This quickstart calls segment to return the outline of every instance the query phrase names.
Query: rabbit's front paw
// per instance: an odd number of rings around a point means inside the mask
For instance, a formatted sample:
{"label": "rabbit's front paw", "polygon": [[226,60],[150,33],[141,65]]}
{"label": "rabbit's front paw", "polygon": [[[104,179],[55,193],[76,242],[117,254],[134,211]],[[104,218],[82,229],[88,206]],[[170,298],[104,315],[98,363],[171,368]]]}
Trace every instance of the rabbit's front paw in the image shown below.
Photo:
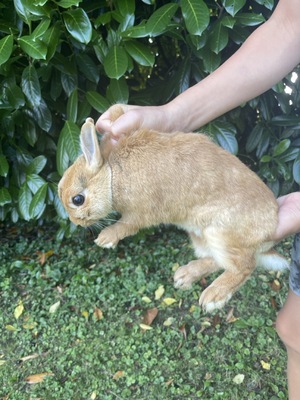
{"label": "rabbit's front paw", "polygon": [[206,312],[211,312],[215,310],[215,309],[219,309],[223,307],[232,296],[232,293],[228,291],[228,288],[220,287],[211,285],[205,289],[202,293],[199,300],[199,303],[203,308]]}
{"label": "rabbit's front paw", "polygon": [[103,229],[94,242],[99,246],[103,248],[114,248],[118,244],[119,240],[114,230],[109,227],[104,229]]}
{"label": "rabbit's front paw", "polygon": [[174,287],[182,289],[187,289],[191,287],[193,283],[199,280],[203,277],[209,274],[218,270],[219,268],[215,263],[212,258],[206,257],[208,258],[194,260],[190,262],[186,265],[179,267],[175,273],[174,278]]}
{"label": "rabbit's front paw", "polygon": [[195,280],[197,280],[190,270],[189,264],[180,267],[177,269],[174,275],[174,287],[178,289],[187,289],[191,288],[192,285]]}

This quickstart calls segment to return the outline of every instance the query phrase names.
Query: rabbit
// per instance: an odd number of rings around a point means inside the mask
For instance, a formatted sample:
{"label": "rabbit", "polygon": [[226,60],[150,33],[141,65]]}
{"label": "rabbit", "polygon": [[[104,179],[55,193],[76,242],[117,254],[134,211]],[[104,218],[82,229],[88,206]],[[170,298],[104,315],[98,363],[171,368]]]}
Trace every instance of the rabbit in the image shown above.
{"label": "rabbit", "polygon": [[[224,270],[201,294],[199,303],[207,313],[223,306],[249,277],[257,265],[276,270],[288,268],[287,260],[271,248],[275,245],[273,239],[278,220],[278,206],[272,191],[263,183],[261,179],[235,156],[220,147],[204,134],[198,133],[163,133],[147,129],[139,129],[121,137],[114,145],[107,132],[99,144],[93,119],[88,118],[81,128],[80,141],[82,154],[65,172],[58,185],[59,196],[71,220],[75,224],[87,227],[106,217],[113,210],[122,214],[118,221],[102,230],[94,243],[103,248],[114,248],[122,238],[135,234],[142,228],[164,224],[172,224],[188,232],[197,258],[178,268],[174,276],[174,284],[176,288],[186,289],[201,278],[219,270]],[[118,104],[113,107],[115,120],[123,111]]]}

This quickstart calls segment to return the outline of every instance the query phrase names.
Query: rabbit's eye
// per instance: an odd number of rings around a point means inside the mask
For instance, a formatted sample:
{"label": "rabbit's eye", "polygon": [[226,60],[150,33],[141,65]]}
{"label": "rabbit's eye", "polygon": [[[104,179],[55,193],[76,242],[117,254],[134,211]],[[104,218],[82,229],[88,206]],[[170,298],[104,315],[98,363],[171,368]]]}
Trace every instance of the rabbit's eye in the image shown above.
{"label": "rabbit's eye", "polygon": [[83,205],[84,201],[85,201],[85,197],[82,195],[81,194],[74,196],[72,199],[72,201],[75,206],[79,206]]}

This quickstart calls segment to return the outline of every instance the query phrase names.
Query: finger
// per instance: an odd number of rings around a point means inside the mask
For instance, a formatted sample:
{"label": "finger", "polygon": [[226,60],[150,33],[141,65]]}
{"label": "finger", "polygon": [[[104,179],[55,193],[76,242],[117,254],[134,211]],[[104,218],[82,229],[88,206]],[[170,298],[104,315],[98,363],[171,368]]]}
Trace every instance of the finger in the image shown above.
{"label": "finger", "polygon": [[111,133],[115,136],[119,136],[123,134],[127,134],[134,130],[135,130],[141,127],[142,123],[141,118],[141,113],[136,109],[131,109],[121,116],[111,124]]}
{"label": "finger", "polygon": [[[96,123],[96,129],[100,132],[109,132],[113,131],[111,130],[112,126],[115,121],[111,121],[112,115],[112,108],[116,106],[117,105],[114,105],[104,112],[99,118]],[[139,106],[128,105],[120,104],[116,104],[119,106],[123,109],[124,114],[125,114],[131,110],[139,109],[141,107]],[[116,129],[115,134],[118,135],[118,129],[119,131],[118,124]],[[123,124],[121,124],[122,129],[124,128]],[[127,129],[125,129],[125,132],[127,132]]]}
{"label": "finger", "polygon": [[101,133],[108,132],[112,131],[111,130],[112,123],[110,119],[111,118],[103,118],[102,119],[103,115],[97,120],[96,125],[96,130]]}

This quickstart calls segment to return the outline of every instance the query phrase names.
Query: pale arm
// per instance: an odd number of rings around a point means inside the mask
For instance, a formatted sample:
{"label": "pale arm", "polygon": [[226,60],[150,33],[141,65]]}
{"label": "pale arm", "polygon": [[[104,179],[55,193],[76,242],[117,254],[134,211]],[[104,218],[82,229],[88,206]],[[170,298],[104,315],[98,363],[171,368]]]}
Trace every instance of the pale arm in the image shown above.
{"label": "pale arm", "polygon": [[109,118],[109,111],[103,114],[97,122],[97,128],[101,131],[110,131],[117,136],[125,132],[142,127],[157,129],[164,131],[173,131],[177,130],[192,131],[204,125],[213,119],[234,108],[242,103],[259,95],[271,87],[289,73],[300,61],[300,0],[280,0],[276,9],[269,20],[257,29],[255,31],[232,57],[208,77],[186,91],[167,104],[159,107],[148,107],[124,106],[125,114],[112,124]]}

